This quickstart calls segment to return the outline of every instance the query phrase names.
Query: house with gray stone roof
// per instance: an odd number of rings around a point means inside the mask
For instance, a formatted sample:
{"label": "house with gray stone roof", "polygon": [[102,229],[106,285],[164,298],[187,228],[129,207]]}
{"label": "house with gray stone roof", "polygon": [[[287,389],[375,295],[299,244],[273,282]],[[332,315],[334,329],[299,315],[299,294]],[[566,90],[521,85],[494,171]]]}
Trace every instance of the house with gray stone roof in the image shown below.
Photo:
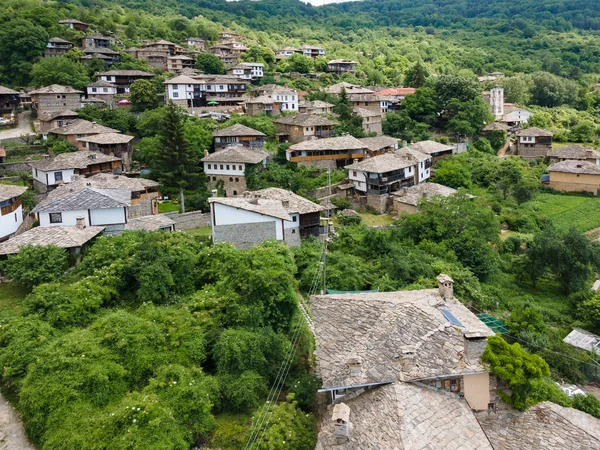
{"label": "house with gray stone roof", "polygon": [[62,56],[74,47],[72,43],[66,40],[56,37],[51,37],[47,42],[44,57],[55,57]]}
{"label": "house with gray stone roof", "polygon": [[560,148],[551,150],[547,155],[551,162],[558,162],[568,160],[581,160],[586,161],[600,166],[600,152],[592,148],[583,146],[578,144],[572,144]]}
{"label": "house with gray stone roof", "polygon": [[310,101],[299,104],[299,112],[304,113],[312,114],[331,115],[333,114],[333,109],[334,105],[330,103],[323,101],[317,100],[313,100],[315,101]]}
{"label": "house with gray stone roof", "polygon": [[[355,159],[363,159],[367,153],[367,144],[350,135],[329,138],[308,140],[294,144],[287,149],[286,154],[287,160],[308,167],[318,167],[326,169],[330,168],[333,169],[343,167]],[[313,117],[322,117],[315,114]]]}
{"label": "house with gray stone roof", "polygon": [[0,113],[10,113],[14,111],[19,105],[19,92],[3,86],[0,86]]}
{"label": "house with gray stone roof", "polygon": [[47,111],[53,111],[76,110],[81,108],[81,97],[84,92],[74,89],[69,86],[64,86],[55,84],[37,89],[28,93],[32,100],[32,107],[39,115]]}
{"label": "house with gray stone roof", "polygon": [[564,160],[564,161],[553,163],[548,167],[549,177],[549,186],[553,189],[568,192],[589,192],[599,196],[600,192],[600,166],[585,160]]}
{"label": "house with gray stone roof", "polygon": [[454,148],[449,145],[430,140],[426,140],[410,144],[410,148],[426,154],[430,155],[432,159],[432,165],[434,165],[437,161],[445,158],[453,154]]}
{"label": "house with gray stone roof", "polygon": [[136,231],[175,231],[175,221],[169,217],[163,214],[140,217],[129,220],[125,225],[125,230]]}
{"label": "house with gray stone roof", "polygon": [[8,185],[1,184],[0,187],[0,241],[4,240],[16,232],[23,222],[22,194],[28,189],[24,186]]}
{"label": "house with gray stone roof", "polygon": [[354,113],[361,117],[362,121],[362,127],[365,133],[375,133],[378,137],[383,133],[382,129],[383,113],[359,107],[354,107],[353,109]]}
{"label": "house with gray stone roof", "polygon": [[213,136],[215,139],[215,149],[221,149],[233,145],[242,145],[248,147],[264,147],[265,143],[266,134],[244,125],[238,123],[222,129],[217,129],[213,132]]}
{"label": "house with gray stone roof", "polygon": [[[419,203],[422,199],[436,196],[447,197],[456,194],[458,190],[436,183],[429,182],[418,184],[414,186],[403,188],[394,193],[394,212],[399,213],[404,212],[413,213],[417,212]],[[468,198],[474,198],[474,197],[468,194]]]}
{"label": "house with gray stone roof", "polygon": [[299,113],[292,115],[278,118],[274,123],[277,129],[277,136],[281,142],[299,143],[304,141],[322,138],[328,138],[333,136],[335,128],[339,123],[322,115],[316,114]]}
{"label": "house with gray stone roof", "polygon": [[515,154],[526,160],[534,160],[538,158],[545,158],[552,150],[552,141],[553,133],[549,131],[535,127],[525,129],[521,130],[516,133],[517,138],[515,146]]}

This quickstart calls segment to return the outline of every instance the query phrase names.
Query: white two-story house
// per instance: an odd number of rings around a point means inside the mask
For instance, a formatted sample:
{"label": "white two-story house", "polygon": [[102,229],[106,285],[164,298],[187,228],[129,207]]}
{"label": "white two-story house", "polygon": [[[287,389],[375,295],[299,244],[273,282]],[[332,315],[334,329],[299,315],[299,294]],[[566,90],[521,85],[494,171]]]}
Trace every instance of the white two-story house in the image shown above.
{"label": "white two-story house", "polygon": [[0,241],[6,239],[14,234],[23,222],[23,212],[21,198],[22,194],[28,189],[22,186],[8,185],[0,185]]}
{"label": "white two-story house", "polygon": [[262,78],[264,75],[264,63],[247,62],[243,62],[236,65],[228,69],[227,70],[227,74],[243,79],[248,80],[256,80]]}
{"label": "white two-story house", "polygon": [[267,95],[280,104],[280,111],[283,112],[299,111],[299,96],[297,90],[273,84],[266,85],[257,87],[256,91],[260,95]]}

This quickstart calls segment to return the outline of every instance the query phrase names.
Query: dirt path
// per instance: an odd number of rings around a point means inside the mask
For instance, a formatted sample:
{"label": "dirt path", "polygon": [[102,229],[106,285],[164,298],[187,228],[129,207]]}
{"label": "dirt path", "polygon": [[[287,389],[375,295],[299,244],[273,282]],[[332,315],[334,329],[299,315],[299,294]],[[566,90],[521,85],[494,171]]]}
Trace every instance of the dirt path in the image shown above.
{"label": "dirt path", "polygon": [[31,131],[30,120],[31,111],[24,111],[19,114],[19,123],[17,128],[0,131],[0,141],[4,139],[17,138],[22,135],[26,135],[35,134]]}
{"label": "dirt path", "polygon": [[30,444],[26,437],[20,420],[12,406],[8,404],[8,403],[4,397],[0,395],[0,450],[35,450],[34,446]]}
{"label": "dirt path", "polygon": [[507,138],[507,140],[505,144],[498,152],[498,157],[502,159],[506,158],[507,155],[506,154],[507,151],[510,147],[510,142],[511,144],[510,138]]}

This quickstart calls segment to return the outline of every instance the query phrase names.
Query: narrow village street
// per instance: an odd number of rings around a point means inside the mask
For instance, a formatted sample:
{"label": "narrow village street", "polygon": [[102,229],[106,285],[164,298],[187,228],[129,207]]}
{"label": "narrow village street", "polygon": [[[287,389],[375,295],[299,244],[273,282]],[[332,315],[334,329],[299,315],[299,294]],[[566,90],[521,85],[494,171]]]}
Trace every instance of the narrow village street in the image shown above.
{"label": "narrow village street", "polygon": [[7,139],[17,138],[22,135],[26,135],[35,134],[31,131],[31,127],[29,122],[31,114],[31,111],[24,111],[19,114],[19,123],[17,127],[4,130],[0,132],[0,141]]}

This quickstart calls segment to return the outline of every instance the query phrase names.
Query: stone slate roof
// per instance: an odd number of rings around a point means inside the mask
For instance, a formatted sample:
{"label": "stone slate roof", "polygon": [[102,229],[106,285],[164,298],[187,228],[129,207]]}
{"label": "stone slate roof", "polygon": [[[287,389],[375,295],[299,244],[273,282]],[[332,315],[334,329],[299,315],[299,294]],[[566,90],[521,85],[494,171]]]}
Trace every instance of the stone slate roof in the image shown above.
{"label": "stone slate roof", "polygon": [[395,197],[395,201],[415,206],[417,206],[419,201],[423,198],[427,198],[438,195],[445,197],[455,194],[457,190],[443,185],[431,182],[427,182],[401,189],[393,194]]}
{"label": "stone slate roof", "polygon": [[320,212],[325,210],[326,208],[292,192],[284,189],[273,187],[255,191],[247,191],[242,194],[246,198],[263,199],[279,201],[289,214],[304,214]]}
{"label": "stone slate roof", "polygon": [[504,112],[505,116],[513,112],[520,111],[527,112],[531,112],[523,108],[521,108],[509,103],[505,103],[504,106]]}
{"label": "stone slate roof", "polygon": [[329,119],[325,117],[320,115],[303,113],[299,113],[279,118],[273,122],[279,124],[298,126],[334,126],[338,125],[338,122]]}
{"label": "stone slate roof", "polygon": [[378,112],[376,112],[363,108],[355,107],[353,110],[356,114],[362,118],[375,117],[382,117],[382,113]]}
{"label": "stone slate roof", "polygon": [[58,155],[54,158],[28,162],[28,165],[34,168],[45,171],[72,169],[84,169],[91,165],[115,161],[121,161],[121,158],[106,155],[100,152],[84,151],[78,151],[76,152],[71,152]]}
{"label": "stone slate roof", "polygon": [[319,100],[315,100],[313,101],[308,102],[303,105],[307,108],[331,108],[336,106],[332,104],[324,101]]}
{"label": "stone slate roof", "polygon": [[541,450],[551,449],[572,450],[591,450],[600,448],[600,421],[589,414],[570,408],[566,408],[550,402],[542,402],[532,407],[523,413],[512,411],[500,411],[494,414],[481,413],[477,414],[481,426],[495,449],[518,450],[522,449]]}
{"label": "stone slate roof", "polygon": [[0,95],[19,95],[20,93],[16,91],[6,87],[2,86],[0,86]]}
{"label": "stone slate roof", "polygon": [[102,72],[97,75],[98,77],[103,76],[128,76],[147,77],[151,77],[155,76],[151,73],[139,70],[109,70],[111,71]]}
{"label": "stone slate roof", "polygon": [[561,159],[581,160],[590,159],[600,159],[600,152],[592,148],[587,147],[577,144],[572,144],[558,149],[554,149],[548,153],[547,157],[553,157]]}
{"label": "stone slate roof", "polygon": [[68,41],[57,37],[53,37],[48,40],[49,44],[50,43],[71,44],[72,43]]}
{"label": "stone slate roof", "polygon": [[131,197],[131,191],[122,189],[102,189],[87,187],[77,190],[69,194],[52,199],[47,199],[36,206],[32,212],[36,213],[45,212],[50,213],[68,211],[119,208],[125,207],[130,205]]}
{"label": "stone slate roof", "polygon": [[281,202],[276,200],[262,199],[255,200],[250,198],[238,197],[225,198],[221,197],[212,197],[208,199],[209,203],[217,203],[231,207],[257,213],[263,215],[285,220],[291,221],[289,214],[283,206]]}
{"label": "stone slate roof", "polygon": [[452,393],[416,384],[398,382],[367,391],[357,397],[344,402],[350,408],[349,421],[352,425],[350,441],[342,444],[336,444],[332,415],[333,407],[327,411],[322,420],[316,450],[366,450],[379,449],[383,450],[448,449],[473,450],[492,450],[490,443],[477,422],[476,418],[465,400]]}
{"label": "stone slate roof", "polygon": [[163,227],[171,226],[175,224],[175,221],[169,217],[163,214],[156,215],[152,215],[129,219],[125,226],[125,230],[136,230],[155,231],[159,230]]}
{"label": "stone slate roof", "polygon": [[51,121],[59,117],[65,117],[74,118],[78,117],[78,113],[70,110],[66,110],[62,111],[45,111],[41,113],[37,118],[41,121]]}
{"label": "stone slate roof", "polygon": [[499,122],[493,122],[487,125],[481,130],[486,131],[506,131],[511,130],[509,126]]}
{"label": "stone slate roof", "polygon": [[359,63],[357,61],[342,59],[334,59],[336,60],[331,60],[327,63],[330,64],[351,64],[355,65]]}
{"label": "stone slate roof", "polygon": [[246,136],[250,136],[265,137],[266,134],[254,129],[238,123],[222,129],[218,129],[213,132],[213,137],[225,137]]}
{"label": "stone slate roof", "polygon": [[562,341],[574,346],[588,351],[592,351],[600,355],[600,337],[592,333],[582,329],[574,328]]}
{"label": "stone slate roof", "polygon": [[88,47],[81,50],[88,55],[92,55],[99,58],[102,56],[108,58],[119,55],[119,52],[116,51],[106,47],[100,48]]}
{"label": "stone slate roof", "polygon": [[359,138],[360,141],[365,145],[368,150],[373,152],[381,150],[386,148],[395,146],[399,141],[399,139],[387,136],[379,136],[375,137]]}
{"label": "stone slate roof", "polygon": [[417,150],[421,152],[429,155],[440,152],[449,151],[453,150],[453,147],[451,146],[430,140],[425,140],[427,141],[422,141],[411,144],[409,148]]}
{"label": "stone slate roof", "polygon": [[416,165],[417,161],[410,155],[403,155],[398,152],[388,152],[383,154],[367,158],[361,161],[345,166],[345,169],[361,171],[380,174],[402,169]]}
{"label": "stone slate roof", "polygon": [[243,101],[247,104],[270,104],[279,103],[279,101],[275,100],[271,97],[266,95],[260,95],[262,96],[254,97],[249,97]]}
{"label": "stone slate roof", "polygon": [[559,172],[579,174],[589,174],[596,175],[600,174],[600,166],[585,160],[567,160],[558,162],[551,164],[548,168],[548,172]]}
{"label": "stone slate roof", "polygon": [[103,80],[99,80],[97,81],[89,84],[85,87],[109,87],[113,88],[117,87],[116,85],[107,81]]}
{"label": "stone slate roof", "polygon": [[298,93],[296,89],[288,88],[289,87],[273,84],[266,84],[268,85],[257,86],[256,91],[261,93],[264,95],[280,94],[295,95]]}
{"label": "stone slate roof", "polygon": [[199,84],[205,84],[205,82],[201,80],[196,79],[186,75],[180,75],[169,79],[163,82],[165,83],[162,84],[186,84],[190,85]]}
{"label": "stone slate roof", "polygon": [[424,153],[418,150],[414,149],[410,147],[404,147],[397,150],[396,153],[400,155],[409,155],[413,157],[418,162],[430,160],[433,158],[428,154]]}
{"label": "stone slate roof", "polygon": [[43,87],[29,92],[30,95],[41,94],[82,94],[82,91],[76,90],[69,86],[65,86],[54,84],[49,86]]}
{"label": "stone slate roof", "polygon": [[231,146],[221,150],[217,151],[208,155],[201,159],[202,162],[234,163],[239,163],[256,164],[266,159],[270,154],[261,148],[249,148],[241,146]]}
{"label": "stone slate roof", "polygon": [[518,136],[523,136],[544,137],[549,137],[553,136],[553,133],[549,131],[540,128],[534,127],[529,128],[520,130],[515,134]]}
{"label": "stone slate roof", "polygon": [[63,248],[77,248],[82,246],[102,232],[105,227],[97,226],[86,227],[81,229],[75,226],[50,226],[46,227],[36,227],[15,236],[0,244],[0,255],[6,255],[18,253],[21,247],[28,245],[43,246],[54,245]]}
{"label": "stone slate roof", "polygon": [[345,82],[341,82],[328,87],[323,90],[328,93],[338,95],[341,93],[342,89],[346,90],[347,94],[371,94],[375,92],[370,89],[357,85]]}
{"label": "stone slate roof", "polygon": [[90,25],[88,24],[75,19],[65,19],[59,21],[59,24],[75,24]]}
{"label": "stone slate roof", "polygon": [[130,178],[123,175],[117,175],[101,173],[88,177],[73,175],[71,182],[67,184],[61,185],[48,193],[48,199],[55,199],[86,188],[113,189],[127,190],[131,192],[144,192],[148,189],[158,188],[160,184],[152,180],[141,178]]}
{"label": "stone slate roof", "polygon": [[345,136],[341,136],[330,138],[317,139],[300,142],[289,147],[288,152],[302,150],[310,151],[327,150],[363,150],[367,148],[365,143],[354,137],[349,135]]}
{"label": "stone slate roof", "polygon": [[119,130],[114,129],[92,122],[82,119],[76,119],[61,127],[56,127],[50,130],[48,133],[63,135],[99,134],[106,133],[119,133]]}
{"label": "stone slate roof", "polygon": [[[341,294],[312,296],[311,301],[315,326],[317,371],[324,389],[397,381],[409,381],[470,373],[484,372],[479,355],[468,357],[465,353],[465,340],[467,336],[471,338],[491,336],[495,334],[459,301],[454,298],[443,301],[438,289],[377,293]],[[416,361],[412,368],[402,366],[400,355],[405,348],[414,352]],[[462,327],[452,325],[441,311],[447,310],[461,323]],[[351,372],[348,368],[349,361],[360,361],[359,372]],[[484,341],[481,352],[486,346]]]}
{"label": "stone slate roof", "polygon": [[8,200],[12,198],[21,196],[27,189],[27,187],[21,186],[0,184],[0,202],[3,201]]}
{"label": "stone slate roof", "polygon": [[120,144],[126,144],[135,138],[131,136],[118,133],[107,133],[97,134],[77,139],[80,141],[94,143],[101,145]]}

